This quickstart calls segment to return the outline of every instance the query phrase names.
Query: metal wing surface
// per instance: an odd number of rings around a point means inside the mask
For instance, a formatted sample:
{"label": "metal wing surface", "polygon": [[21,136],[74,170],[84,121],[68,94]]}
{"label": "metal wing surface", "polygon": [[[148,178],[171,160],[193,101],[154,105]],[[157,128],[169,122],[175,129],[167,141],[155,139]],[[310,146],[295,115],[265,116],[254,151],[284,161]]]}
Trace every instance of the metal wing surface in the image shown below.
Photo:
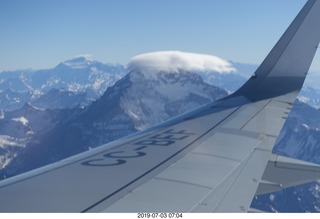
{"label": "metal wing surface", "polygon": [[294,101],[302,86],[319,43],[320,35],[320,0],[309,0],[299,14],[250,80],[234,94],[217,102],[211,103],[152,128],[81,154],[0,182],[0,212],[156,212],[248,212],[254,195],[313,180],[319,177],[319,166],[278,157],[272,154],[272,148],[290,111]]}

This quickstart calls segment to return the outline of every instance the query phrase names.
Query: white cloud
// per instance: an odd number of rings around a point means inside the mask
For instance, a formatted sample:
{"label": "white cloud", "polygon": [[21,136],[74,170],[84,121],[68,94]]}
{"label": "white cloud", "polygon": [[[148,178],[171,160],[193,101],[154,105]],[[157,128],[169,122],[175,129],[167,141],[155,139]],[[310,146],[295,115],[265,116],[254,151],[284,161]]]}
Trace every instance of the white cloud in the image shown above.
{"label": "white cloud", "polygon": [[133,57],[128,65],[130,70],[139,70],[144,73],[152,73],[162,71],[177,72],[181,70],[194,72],[209,71],[213,71],[221,73],[230,73],[236,71],[232,64],[218,57],[209,55],[191,53],[176,51],[162,51],[160,52],[156,52],[143,54]]}

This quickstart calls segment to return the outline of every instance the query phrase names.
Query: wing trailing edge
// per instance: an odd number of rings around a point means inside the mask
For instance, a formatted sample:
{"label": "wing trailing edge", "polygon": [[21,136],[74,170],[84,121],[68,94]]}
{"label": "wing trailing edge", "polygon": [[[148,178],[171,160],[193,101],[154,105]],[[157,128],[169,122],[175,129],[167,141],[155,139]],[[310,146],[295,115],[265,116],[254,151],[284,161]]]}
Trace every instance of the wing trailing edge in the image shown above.
{"label": "wing trailing edge", "polygon": [[285,188],[315,181],[320,179],[320,165],[291,158],[285,157],[278,155],[273,155],[269,161],[263,174],[261,181],[257,190],[256,195],[264,194],[273,192],[278,191]]}

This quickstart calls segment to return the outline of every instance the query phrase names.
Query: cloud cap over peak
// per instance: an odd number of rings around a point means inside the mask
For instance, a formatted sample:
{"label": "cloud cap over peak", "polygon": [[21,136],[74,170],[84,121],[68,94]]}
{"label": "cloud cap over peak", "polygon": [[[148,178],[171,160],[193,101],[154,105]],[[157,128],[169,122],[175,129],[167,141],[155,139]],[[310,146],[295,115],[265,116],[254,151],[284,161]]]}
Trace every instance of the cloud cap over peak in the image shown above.
{"label": "cloud cap over peak", "polygon": [[232,64],[218,57],[209,55],[191,53],[176,51],[162,51],[156,52],[143,54],[139,55],[133,57],[128,65],[130,70],[138,70],[145,73],[150,73],[162,71],[174,72],[185,71],[195,72],[208,71],[213,71],[221,73],[230,73],[236,71]]}

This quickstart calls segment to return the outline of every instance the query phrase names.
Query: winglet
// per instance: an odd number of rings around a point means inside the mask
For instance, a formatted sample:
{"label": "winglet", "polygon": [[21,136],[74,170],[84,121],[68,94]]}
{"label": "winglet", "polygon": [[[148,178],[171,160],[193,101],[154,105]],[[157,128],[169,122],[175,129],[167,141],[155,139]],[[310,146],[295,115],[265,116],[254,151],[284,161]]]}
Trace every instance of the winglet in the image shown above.
{"label": "winglet", "polygon": [[303,84],[319,44],[320,38],[320,0],[309,0],[283,35],[256,71],[251,79],[237,91],[234,95],[239,96],[245,96],[252,100],[259,100],[273,97],[293,92],[299,92]]}

